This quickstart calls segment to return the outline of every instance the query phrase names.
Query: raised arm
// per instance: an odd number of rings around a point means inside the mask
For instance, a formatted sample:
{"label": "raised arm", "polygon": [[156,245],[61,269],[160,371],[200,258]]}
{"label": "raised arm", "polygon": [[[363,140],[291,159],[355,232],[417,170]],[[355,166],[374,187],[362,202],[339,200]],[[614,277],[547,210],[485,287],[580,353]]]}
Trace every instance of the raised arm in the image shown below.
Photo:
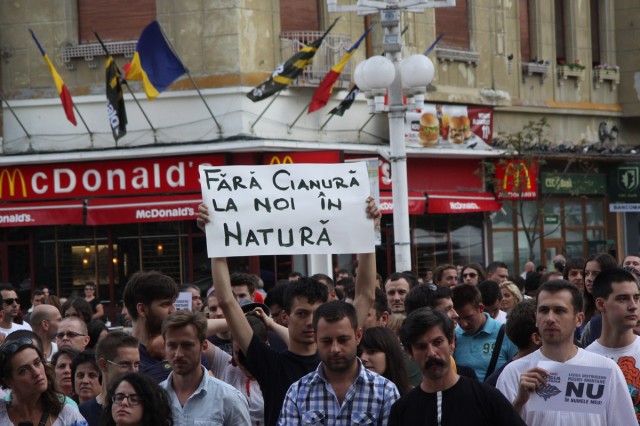
{"label": "raised arm", "polygon": [[[355,280],[355,291],[354,304],[357,314],[358,326],[362,327],[367,317],[369,309],[373,306],[375,299],[375,288],[377,284],[376,277],[376,265],[375,252],[371,253],[364,253],[358,254],[358,265],[357,274]],[[375,224],[380,221],[381,215],[372,197],[367,198],[367,206],[366,211],[369,218],[373,219]]]}
{"label": "raised arm", "polygon": [[[225,258],[212,258],[211,260],[213,281],[216,287],[216,294],[220,307],[224,313],[228,327],[233,336],[234,340],[238,343],[240,350],[246,355],[250,343],[253,336],[253,331],[246,318],[232,291],[228,266]],[[208,209],[205,204],[199,204],[198,226],[202,229],[210,221],[208,213]]]}

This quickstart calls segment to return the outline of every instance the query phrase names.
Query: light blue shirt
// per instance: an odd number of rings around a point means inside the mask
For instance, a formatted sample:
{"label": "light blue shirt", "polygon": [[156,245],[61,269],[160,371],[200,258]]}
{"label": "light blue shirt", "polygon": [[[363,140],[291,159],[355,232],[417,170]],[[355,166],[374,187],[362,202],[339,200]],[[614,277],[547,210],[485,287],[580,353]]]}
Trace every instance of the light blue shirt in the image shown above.
{"label": "light blue shirt", "polygon": [[[454,353],[454,358],[457,364],[473,368],[480,382],[484,381],[487,370],[489,366],[499,331],[502,324],[490,317],[487,312],[482,314],[488,319],[479,331],[472,335],[467,334],[458,326],[456,329],[456,345]],[[508,338],[505,333],[494,372],[511,359],[517,354],[517,348]]]}
{"label": "light blue shirt", "polygon": [[203,378],[197,389],[187,400],[183,407],[180,403],[172,384],[173,372],[159,385],[166,390],[171,401],[175,426],[209,425],[242,426],[251,425],[247,402],[240,392],[231,386],[209,375],[202,365]]}

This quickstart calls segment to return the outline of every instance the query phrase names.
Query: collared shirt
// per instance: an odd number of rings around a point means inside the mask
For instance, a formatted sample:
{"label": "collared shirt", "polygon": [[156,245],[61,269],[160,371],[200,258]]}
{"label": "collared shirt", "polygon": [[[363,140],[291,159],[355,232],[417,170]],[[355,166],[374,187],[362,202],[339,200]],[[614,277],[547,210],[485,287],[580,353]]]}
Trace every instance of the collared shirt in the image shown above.
{"label": "collared shirt", "polygon": [[[479,380],[483,382],[490,362],[500,328],[502,324],[492,318],[486,313],[484,314],[487,320],[482,328],[473,335],[467,334],[459,327],[456,330],[456,347],[454,353],[454,357],[457,364],[463,365],[474,369]],[[515,356],[517,352],[517,348],[508,338],[505,333],[499,353],[495,369],[499,368]]]}
{"label": "collared shirt", "polygon": [[182,406],[173,387],[172,379],[174,372],[170,373],[168,378],[159,385],[167,391],[171,401],[174,421],[175,426],[209,425],[242,426],[250,425],[250,420],[247,403],[241,393],[231,386],[210,376],[202,365],[203,377],[198,387]]}
{"label": "collared shirt", "polygon": [[399,393],[395,385],[387,379],[366,369],[358,358],[359,373],[357,377],[346,392],[342,405],[340,405],[331,385],[324,376],[322,362],[314,372],[310,373],[291,385],[286,395],[278,422],[278,426],[308,424],[320,424],[342,426],[367,424],[368,425],[387,425],[391,407],[399,397]]}

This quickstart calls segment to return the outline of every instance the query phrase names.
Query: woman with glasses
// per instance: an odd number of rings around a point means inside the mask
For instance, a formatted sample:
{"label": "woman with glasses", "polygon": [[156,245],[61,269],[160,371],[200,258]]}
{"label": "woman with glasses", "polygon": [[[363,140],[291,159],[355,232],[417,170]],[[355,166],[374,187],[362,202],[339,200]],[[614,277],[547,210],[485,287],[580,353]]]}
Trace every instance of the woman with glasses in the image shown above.
{"label": "woman with glasses", "polygon": [[486,278],[484,268],[480,264],[476,263],[471,263],[463,268],[462,273],[462,283],[467,284],[477,285],[481,282],[485,281]]}
{"label": "woman with glasses", "polygon": [[0,385],[11,390],[11,394],[6,398],[0,400],[0,425],[18,425],[22,423],[29,423],[33,425],[62,426],[87,426],[86,422],[75,407],[66,403],[63,395],[55,389],[52,369],[45,366],[43,355],[30,338],[23,337],[13,340],[9,339],[0,346]]}
{"label": "woman with glasses", "polygon": [[103,414],[103,426],[172,426],[174,422],[170,400],[165,391],[155,382],[147,376],[137,373],[129,373],[118,380],[111,386]]}
{"label": "woman with glasses", "polygon": [[95,282],[91,281],[86,281],[84,289],[84,300],[89,303],[92,311],[92,319],[97,320],[102,320],[105,314],[103,305],[97,297],[97,286]]}

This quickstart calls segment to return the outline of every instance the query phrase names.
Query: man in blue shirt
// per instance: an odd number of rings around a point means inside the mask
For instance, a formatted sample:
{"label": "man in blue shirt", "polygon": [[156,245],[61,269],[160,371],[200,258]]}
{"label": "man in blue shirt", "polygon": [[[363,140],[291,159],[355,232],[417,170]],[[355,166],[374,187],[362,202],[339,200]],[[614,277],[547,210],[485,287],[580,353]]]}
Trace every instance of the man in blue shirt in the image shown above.
{"label": "man in blue shirt", "polygon": [[[462,284],[453,289],[453,300],[454,308],[458,315],[458,326],[456,330],[456,347],[454,353],[454,358],[457,363],[473,368],[481,382],[496,369],[501,367],[517,353],[517,348],[504,334],[504,326],[484,312],[481,294],[477,287],[470,284]],[[496,352],[496,360],[490,370],[491,361],[494,354],[494,348]],[[496,350],[496,344],[500,334],[502,335],[502,342]]]}

